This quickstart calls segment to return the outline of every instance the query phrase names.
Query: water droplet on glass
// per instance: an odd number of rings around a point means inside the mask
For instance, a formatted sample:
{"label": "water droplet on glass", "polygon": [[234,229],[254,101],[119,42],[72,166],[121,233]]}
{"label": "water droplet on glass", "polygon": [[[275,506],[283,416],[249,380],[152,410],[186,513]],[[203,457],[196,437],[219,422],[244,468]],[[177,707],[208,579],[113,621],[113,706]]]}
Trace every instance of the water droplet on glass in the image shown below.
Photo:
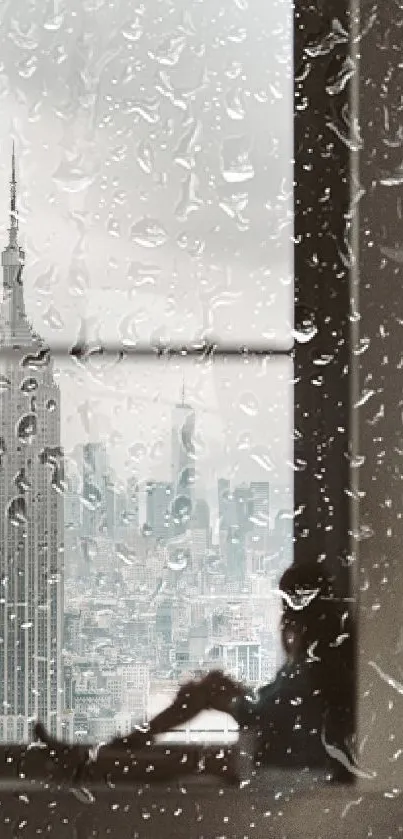
{"label": "water droplet on glass", "polygon": [[36,379],[31,377],[30,378],[24,379],[20,386],[21,391],[24,393],[30,393],[34,391],[38,388],[38,383]]}
{"label": "water droplet on glass", "polygon": [[152,149],[149,143],[144,140],[139,145],[137,155],[137,160],[139,165],[143,172],[150,175],[153,170],[154,164],[154,157]]}
{"label": "water droplet on glass", "polygon": [[246,432],[242,432],[238,438],[237,444],[237,448],[242,451],[243,450],[249,450],[251,446],[251,435]]}
{"label": "water droplet on glass", "polygon": [[24,357],[21,363],[22,367],[34,370],[42,369],[48,365],[50,361],[50,352],[48,348],[44,349],[41,349],[38,353],[34,354],[29,354]]}
{"label": "water droplet on glass", "polygon": [[138,339],[138,335],[136,327],[136,315],[129,314],[120,322],[119,327],[119,335],[121,339],[123,344],[127,346],[132,347],[136,346]]}
{"label": "water droplet on glass", "polygon": [[242,99],[242,89],[238,88],[237,89],[228,93],[225,99],[225,105],[228,116],[233,120],[239,121],[244,119],[245,115],[245,108]]}
{"label": "water droplet on glass", "polygon": [[58,311],[51,305],[44,314],[43,318],[45,325],[52,329],[62,329],[64,325],[63,321]]}
{"label": "water droplet on glass", "polygon": [[16,475],[14,481],[18,491],[21,494],[30,489],[31,485],[30,481],[26,478],[25,468],[21,468]]}
{"label": "water droplet on glass", "polygon": [[185,495],[177,495],[173,501],[171,507],[171,516],[174,524],[180,526],[186,524],[190,521],[192,513],[192,503],[190,498]]}
{"label": "water droplet on glass", "polygon": [[273,463],[269,451],[266,447],[260,446],[256,446],[251,452],[251,458],[255,463],[266,471],[270,472],[274,469]]}
{"label": "water droplet on glass", "polygon": [[6,392],[10,389],[11,385],[11,380],[2,374],[0,377],[0,394]]}
{"label": "water droplet on glass", "polygon": [[190,552],[188,548],[177,548],[171,553],[169,555],[167,562],[169,569],[175,571],[179,572],[184,571],[187,567],[189,563],[190,559]]}
{"label": "water droplet on glass", "polygon": [[318,331],[317,327],[311,322],[307,322],[298,329],[292,330],[292,335],[296,342],[302,344],[308,343],[310,341],[317,335]]}
{"label": "water droplet on glass", "polygon": [[136,443],[131,446],[128,451],[128,456],[129,454],[130,459],[136,462],[140,462],[146,455],[147,451],[145,445],[141,443]]}
{"label": "water droplet on glass", "polygon": [[131,231],[131,235],[135,243],[143,247],[149,248],[153,248],[161,246],[167,241],[168,236],[163,226],[157,221],[153,219],[142,219],[132,226]]}
{"label": "water droplet on glass", "polygon": [[255,174],[253,165],[249,157],[250,153],[249,142],[243,137],[238,138],[232,138],[224,142],[222,148],[221,162],[222,168],[222,176],[227,183],[242,183],[253,179]]}
{"label": "water droplet on glass", "polygon": [[20,418],[16,425],[16,435],[18,439],[22,442],[27,444],[31,444],[37,432],[37,422],[36,415],[31,413],[32,414],[26,414]]}
{"label": "water droplet on glass", "polygon": [[154,52],[149,50],[148,56],[159,64],[163,66],[173,67],[177,65],[186,43],[186,38],[182,35],[179,36],[169,37],[163,40]]}
{"label": "water droplet on glass", "polygon": [[141,530],[142,534],[144,537],[148,537],[152,535],[152,530],[151,526],[147,523],[144,523],[142,526]]}
{"label": "water droplet on glass", "polygon": [[90,175],[81,168],[81,161],[76,160],[71,163],[62,161],[57,170],[53,176],[55,183],[64,191],[70,193],[76,193],[85,191],[94,182],[94,175]]}
{"label": "water droplet on glass", "polygon": [[250,417],[253,417],[257,415],[259,410],[259,404],[257,399],[252,392],[246,392],[241,396],[240,403],[240,408],[243,413]]}
{"label": "water droplet on glass", "polygon": [[326,86],[326,92],[330,95],[337,95],[342,92],[354,74],[356,69],[356,64],[350,56],[347,56],[342,65],[338,70],[335,76],[327,81]]}
{"label": "water droplet on glass", "polygon": [[219,574],[223,574],[225,571],[225,569],[219,554],[213,551],[209,551],[206,556],[205,561],[205,568],[207,573],[211,575]]}
{"label": "water droplet on glass", "polygon": [[371,397],[375,394],[375,391],[371,389],[367,389],[365,388],[362,393],[360,397],[356,403],[354,403],[354,408],[357,408],[362,406],[368,402]]}
{"label": "water droplet on glass", "polygon": [[17,527],[23,526],[27,523],[26,509],[26,505],[25,500],[21,495],[12,499],[9,504],[6,510],[7,516],[12,526]]}

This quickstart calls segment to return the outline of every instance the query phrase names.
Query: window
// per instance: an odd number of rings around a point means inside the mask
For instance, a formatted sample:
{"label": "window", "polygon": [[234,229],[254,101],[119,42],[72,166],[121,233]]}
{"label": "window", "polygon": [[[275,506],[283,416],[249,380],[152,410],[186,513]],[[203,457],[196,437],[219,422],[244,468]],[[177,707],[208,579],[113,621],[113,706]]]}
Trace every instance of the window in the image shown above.
{"label": "window", "polygon": [[[42,11],[29,12],[39,47],[29,57],[11,35],[5,54],[6,72],[16,73],[4,109],[18,121],[12,167],[10,245],[3,258],[9,286],[21,260],[26,320],[15,297],[19,331],[19,413],[36,412],[39,433],[21,441],[18,464],[26,479],[22,492],[28,519],[34,497],[39,591],[35,597],[53,613],[38,612],[38,637],[44,650],[62,623],[53,671],[42,660],[41,681],[49,679],[51,700],[38,696],[38,708],[52,719],[56,712],[68,738],[85,728],[90,739],[114,727],[126,727],[151,712],[162,695],[169,697],[184,676],[219,660],[235,676],[256,685],[273,677],[281,655],[278,642],[279,598],[276,591],[279,573],[292,560],[293,456],[293,381],[292,8],[288,3],[250,9],[237,1],[224,11],[209,3],[147,3],[134,11],[110,3],[93,14],[86,6],[64,12],[67,31]],[[4,157],[3,222],[6,239],[9,161]],[[4,23],[11,33],[21,13],[22,32],[28,25],[23,7]],[[6,118],[3,122],[3,148],[10,147]],[[121,684],[118,700],[109,685]],[[62,474],[61,444],[66,455]],[[51,352],[36,341],[39,334]]]}
{"label": "window", "polygon": [[[225,15],[215,4],[161,4],[158,18],[152,2],[140,6],[135,14],[101,4],[96,20],[90,3],[65,12],[69,30],[43,12],[14,5],[4,18],[5,45],[2,149],[8,148],[10,120],[15,120],[21,242],[26,250],[25,302],[30,322],[50,345],[62,396],[62,423],[73,438],[81,422],[81,462],[68,453],[65,489],[59,473],[57,390],[46,402],[43,415],[55,435],[40,449],[52,492],[60,499],[56,531],[42,475],[31,491],[43,490],[43,509],[34,517],[41,561],[46,563],[40,541],[53,531],[53,552],[66,543],[65,639],[56,652],[73,684],[64,696],[78,695],[79,729],[88,732],[88,709],[99,709],[99,730],[110,730],[106,692],[120,702],[120,645],[148,645],[163,662],[163,675],[191,663],[188,637],[179,635],[189,608],[199,633],[191,638],[193,650],[205,650],[202,581],[192,569],[203,555],[217,590],[222,569],[220,527],[204,553],[212,503],[188,506],[189,493],[202,476],[183,463],[181,500],[172,511],[171,469],[161,467],[174,451],[177,464],[194,425],[195,449],[203,454],[207,435],[198,437],[198,425],[212,409],[211,440],[217,465],[228,457],[229,440],[236,448],[236,465],[247,462],[263,470],[242,478],[218,474],[215,509],[228,516],[234,509],[252,524],[248,562],[258,589],[271,562],[254,539],[266,509],[266,486],[293,437],[294,453],[279,510],[277,542],[287,551],[290,520],[294,529],[296,562],[312,555],[324,558],[344,598],[359,595],[358,738],[369,764],[384,766],[377,775],[379,786],[400,775],[396,724],[366,730],[369,695],[373,708],[384,707],[386,720],[398,709],[401,581],[400,554],[401,351],[398,336],[401,319],[401,177],[398,69],[389,52],[399,43],[399,14],[364,3],[359,10],[337,0],[325,4],[294,4],[295,148],[294,189],[295,225],[291,191],[291,6],[262,4],[258,12],[237,1]],[[238,520],[227,526],[226,548],[234,571],[228,596],[241,602],[245,556]],[[183,380],[190,407],[179,443],[159,391],[180,402]],[[128,623],[115,625],[114,604],[121,596],[123,574],[136,580]],[[261,439],[258,414],[273,404],[276,415],[275,445]],[[163,580],[150,603],[149,586],[166,567],[181,608],[170,608]],[[24,378],[45,369],[47,354],[40,348],[25,354]],[[245,661],[240,652],[216,637],[212,650],[232,662]],[[32,450],[22,441],[17,445],[18,464],[32,480]],[[125,474],[124,483],[109,479],[107,459],[113,456]],[[59,705],[67,738],[75,736],[74,714]],[[42,46],[25,52],[21,45],[31,25]],[[245,426],[236,425],[232,376],[243,383],[235,409]],[[79,603],[69,601],[70,572],[78,577]],[[266,676],[274,664],[260,656],[251,669]],[[129,702],[137,712],[144,698],[139,684]],[[183,542],[191,509],[193,524],[191,548]],[[90,603],[84,592],[91,574],[96,598]],[[294,484],[294,520],[289,519],[291,476]],[[45,584],[62,599],[56,576]],[[139,616],[134,607],[143,597],[148,609]],[[30,396],[21,394],[20,409],[28,412]],[[4,235],[9,210],[3,188]],[[8,179],[8,160],[1,161],[4,185]],[[74,655],[89,665],[75,671]],[[8,391],[7,369],[1,381],[1,393]],[[110,666],[104,687],[101,660]],[[243,632],[234,607],[232,625]],[[129,724],[119,709],[119,730]],[[219,634],[221,616],[216,615],[213,632]],[[44,643],[49,634],[44,618],[41,628]],[[276,381],[276,399],[266,388]],[[24,334],[11,347],[24,346]]]}

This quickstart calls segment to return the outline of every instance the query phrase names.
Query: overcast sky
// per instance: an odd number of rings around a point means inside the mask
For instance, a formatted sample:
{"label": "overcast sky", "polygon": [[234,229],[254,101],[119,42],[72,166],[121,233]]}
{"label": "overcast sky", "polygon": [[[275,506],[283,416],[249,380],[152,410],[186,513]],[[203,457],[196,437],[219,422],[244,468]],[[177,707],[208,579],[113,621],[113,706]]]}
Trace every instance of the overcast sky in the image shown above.
{"label": "overcast sky", "polygon": [[[150,0],[139,2],[90,0],[14,0],[0,4],[0,236],[6,239],[11,142],[15,137],[19,183],[20,239],[28,254],[24,277],[28,312],[38,332],[55,343],[73,344],[83,317],[102,340],[145,341],[158,335],[184,342],[208,328],[216,338],[235,344],[266,341],[288,346],[292,308],[292,129],[291,4],[286,0]],[[254,444],[269,448],[273,459],[283,463],[289,440],[288,422],[280,423],[291,405],[273,362],[258,374],[234,365],[225,374],[231,384],[224,388],[217,368],[185,374],[195,400],[207,397],[213,460],[222,467],[226,449],[253,425]],[[182,370],[159,371],[157,367],[129,369],[126,361],[124,369],[112,368],[102,384],[75,368],[61,374],[64,443],[73,444],[83,431],[71,414],[82,398],[79,382],[115,431],[118,427],[126,450],[132,436],[150,446],[162,433],[167,405],[181,386]],[[128,408],[127,399],[144,390],[150,407],[159,391],[166,394],[157,411]],[[254,393],[259,409],[249,414],[241,408],[242,393]],[[124,400],[117,381],[122,373],[128,393]],[[238,462],[256,463],[243,451]]]}

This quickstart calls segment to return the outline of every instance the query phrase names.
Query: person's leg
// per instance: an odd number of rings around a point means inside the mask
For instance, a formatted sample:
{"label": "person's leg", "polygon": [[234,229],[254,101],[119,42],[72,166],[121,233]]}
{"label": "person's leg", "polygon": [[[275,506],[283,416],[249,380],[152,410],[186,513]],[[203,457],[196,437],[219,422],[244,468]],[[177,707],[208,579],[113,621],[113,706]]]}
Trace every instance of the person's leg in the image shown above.
{"label": "person's leg", "polygon": [[206,693],[203,679],[201,682],[190,682],[181,687],[171,705],[151,719],[147,726],[134,729],[131,733],[123,737],[117,737],[108,742],[107,747],[119,747],[140,748],[147,744],[152,742],[155,736],[165,733],[187,723],[199,713],[206,708]]}

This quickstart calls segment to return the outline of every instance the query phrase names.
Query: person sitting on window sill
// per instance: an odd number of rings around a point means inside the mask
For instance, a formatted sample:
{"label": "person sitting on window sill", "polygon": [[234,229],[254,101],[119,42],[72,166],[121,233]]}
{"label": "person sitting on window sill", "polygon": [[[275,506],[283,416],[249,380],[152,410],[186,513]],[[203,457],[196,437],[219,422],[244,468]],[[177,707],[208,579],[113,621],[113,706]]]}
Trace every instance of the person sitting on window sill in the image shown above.
{"label": "person sitting on window sill", "polygon": [[[172,704],[151,720],[145,728],[138,727],[125,737],[116,737],[106,744],[106,748],[136,750],[154,742],[155,737],[185,724],[204,710],[214,709],[231,715],[243,731],[252,730],[255,740],[255,763],[262,766],[329,769],[335,779],[346,781],[352,777],[354,766],[349,751],[354,729],[354,641],[351,618],[345,606],[333,597],[331,584],[318,563],[311,563],[291,566],[282,576],[279,587],[283,603],[281,623],[281,637],[286,659],[273,681],[259,690],[257,696],[220,671],[212,671],[201,679],[188,682],[180,688]],[[35,734],[44,742],[50,742],[42,725],[38,723]]]}

